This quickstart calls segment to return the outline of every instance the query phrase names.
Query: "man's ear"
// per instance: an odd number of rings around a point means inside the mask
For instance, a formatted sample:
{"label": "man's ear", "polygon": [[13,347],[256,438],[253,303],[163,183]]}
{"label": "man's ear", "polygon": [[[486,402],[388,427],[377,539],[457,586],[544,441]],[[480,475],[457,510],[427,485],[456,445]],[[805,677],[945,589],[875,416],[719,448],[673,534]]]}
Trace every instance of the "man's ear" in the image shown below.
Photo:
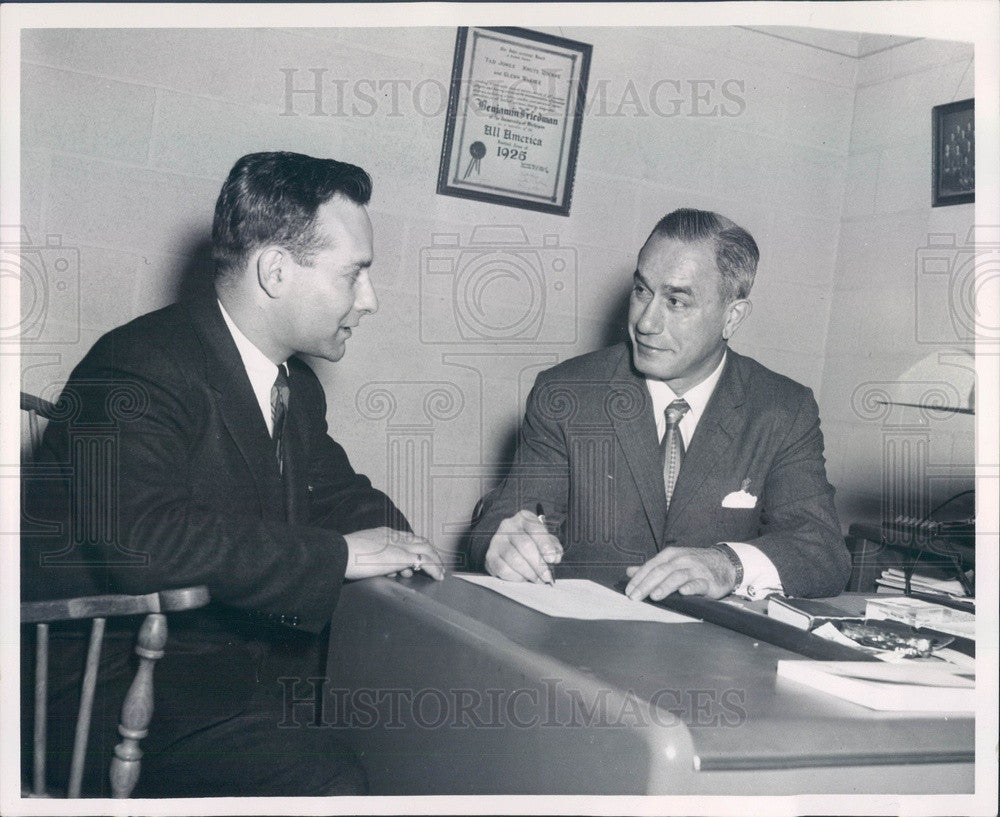
{"label": "man's ear", "polygon": [[729,304],[727,308],[726,320],[723,329],[723,338],[729,340],[739,327],[752,311],[752,305],[750,301],[746,299],[739,299]]}
{"label": "man's ear", "polygon": [[281,247],[265,247],[258,253],[256,259],[256,266],[257,280],[260,287],[272,298],[280,297],[281,291],[287,281],[287,265],[288,255]]}

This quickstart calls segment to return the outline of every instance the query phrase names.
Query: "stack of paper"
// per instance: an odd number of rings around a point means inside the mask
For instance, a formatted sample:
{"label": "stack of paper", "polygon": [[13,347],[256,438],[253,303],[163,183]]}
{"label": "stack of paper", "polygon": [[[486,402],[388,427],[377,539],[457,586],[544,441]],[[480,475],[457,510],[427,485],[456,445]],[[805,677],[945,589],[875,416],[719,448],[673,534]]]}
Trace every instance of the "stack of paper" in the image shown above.
{"label": "stack of paper", "polygon": [[898,711],[971,712],[975,710],[975,682],[972,673],[953,671],[913,661],[907,663],[891,664],[876,662],[831,662],[800,660],[779,660],[777,675],[828,694],[880,711]]}
{"label": "stack of paper", "polygon": [[[953,596],[964,601],[972,602],[973,600],[965,596],[962,586],[958,580],[934,579],[915,572],[911,577],[911,590],[919,592]],[[875,581],[880,588],[887,588],[893,591],[902,591],[905,587],[905,576],[903,571],[895,568],[891,568],[883,571],[881,577]]]}

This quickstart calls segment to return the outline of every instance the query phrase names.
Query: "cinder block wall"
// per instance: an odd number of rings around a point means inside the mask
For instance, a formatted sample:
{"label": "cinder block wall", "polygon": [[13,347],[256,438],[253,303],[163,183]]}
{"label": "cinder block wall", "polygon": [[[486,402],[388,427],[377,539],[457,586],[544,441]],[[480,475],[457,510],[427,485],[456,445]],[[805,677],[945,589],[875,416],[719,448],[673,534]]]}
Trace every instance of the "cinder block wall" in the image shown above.
{"label": "cinder block wall", "polygon": [[[924,39],[860,59],[849,154],[846,162],[843,207],[820,394],[831,482],[838,486],[838,508],[843,522],[880,519],[883,513],[922,516],[953,494],[973,486],[974,416],[877,405],[877,399],[915,402],[967,400],[973,377],[972,257],[967,252],[975,217],[973,204],[931,208],[931,108],[974,96],[973,46]],[[904,477],[914,499],[906,503],[901,491]],[[954,274],[940,274],[941,260]]]}
{"label": "cinder block wall", "polygon": [[[861,349],[857,327],[879,328],[882,295],[858,269],[880,267],[890,244],[900,270],[932,218],[927,205],[929,149],[884,110],[876,94],[898,81],[921,87],[904,121],[929,121],[929,106],[961,95],[958,84],[940,101],[929,86],[961,70],[967,51],[943,43],[920,46],[922,68],[879,70],[880,59],[860,60],[740,28],[590,29],[564,27],[550,32],[594,45],[571,216],[566,218],[438,196],[435,190],[455,32],[452,28],[241,30],[34,30],[22,36],[22,222],[35,246],[60,243],[70,264],[65,288],[34,295],[29,285],[23,365],[26,390],[56,388],[101,332],[196,289],[211,274],[207,260],[212,208],[221,182],[237,157],[256,150],[287,149],[356,162],[374,176],[375,280],[382,308],[360,324],[340,364],[314,364],[328,391],[330,427],[359,468],[395,495],[417,530],[452,548],[480,492],[495,480],[496,464],[508,457],[527,391],[540,368],[623,337],[625,300],[637,250],[659,216],[680,205],[716,209],[748,227],[763,249],[752,314],[733,347],[813,387],[821,401],[832,471],[851,516],[857,493],[871,490],[857,471],[873,465],[853,442],[858,422],[843,413],[843,381],[865,377],[886,351],[908,355],[909,347],[887,347],[881,335]],[[549,291],[540,313],[524,277],[485,289],[486,322],[511,322],[536,309],[531,338],[498,344],[453,282],[428,277],[426,260],[434,253],[451,253],[457,278],[497,243],[496,228],[514,228],[542,266],[557,256],[567,262],[562,289]],[[881,219],[913,216],[917,238],[880,226]],[[911,273],[896,288],[912,294]],[[879,240],[859,241],[859,229]]]}

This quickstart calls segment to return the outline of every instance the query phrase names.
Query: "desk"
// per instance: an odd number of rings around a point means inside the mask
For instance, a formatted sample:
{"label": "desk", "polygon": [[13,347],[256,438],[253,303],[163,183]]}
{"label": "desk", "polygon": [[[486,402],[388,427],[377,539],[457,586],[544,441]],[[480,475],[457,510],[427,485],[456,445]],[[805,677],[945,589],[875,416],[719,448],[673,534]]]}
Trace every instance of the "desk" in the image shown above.
{"label": "desk", "polygon": [[449,576],[439,584],[419,575],[409,579],[374,579],[345,585],[332,623],[324,720],[345,727],[343,737],[362,756],[373,794],[628,794],[961,793],[973,791],[973,717],[875,712],[807,689],[775,675],[776,661],[794,654],[705,622],[677,624],[552,619],[485,589]]}

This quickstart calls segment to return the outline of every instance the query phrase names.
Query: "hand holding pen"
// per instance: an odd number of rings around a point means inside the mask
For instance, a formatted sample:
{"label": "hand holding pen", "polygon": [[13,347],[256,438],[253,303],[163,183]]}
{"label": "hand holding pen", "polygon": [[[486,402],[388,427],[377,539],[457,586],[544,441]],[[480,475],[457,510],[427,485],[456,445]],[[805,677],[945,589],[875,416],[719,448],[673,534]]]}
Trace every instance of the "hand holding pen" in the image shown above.
{"label": "hand holding pen", "polygon": [[554,584],[551,567],[562,559],[563,549],[558,539],[551,531],[556,527],[551,520],[547,520],[542,505],[537,503],[534,514],[525,509],[502,521],[491,541],[486,554],[485,565],[487,572],[499,578],[510,581],[526,581],[536,583]]}

